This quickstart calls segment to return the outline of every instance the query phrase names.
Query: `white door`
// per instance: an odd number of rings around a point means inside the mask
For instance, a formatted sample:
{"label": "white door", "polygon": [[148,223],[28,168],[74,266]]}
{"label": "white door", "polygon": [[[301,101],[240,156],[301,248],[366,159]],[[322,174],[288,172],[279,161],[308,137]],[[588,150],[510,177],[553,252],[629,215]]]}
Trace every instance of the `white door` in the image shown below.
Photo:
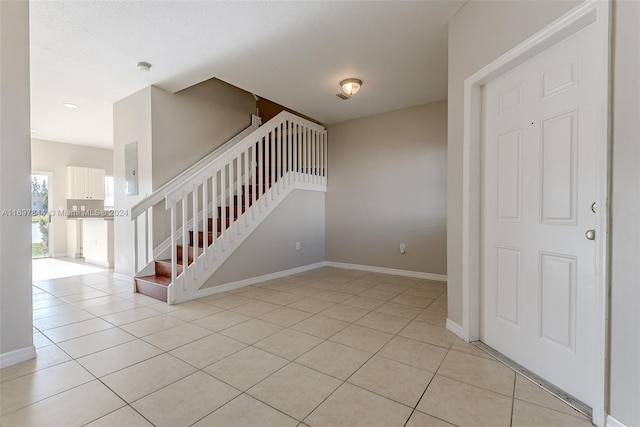
{"label": "white door", "polygon": [[594,403],[593,361],[594,341],[595,244],[584,233],[595,228],[596,214],[591,210],[596,196],[596,148],[595,61],[593,53],[595,42],[595,25],[590,25],[489,83],[483,89],[482,205],[481,268],[481,340],[507,356],[590,406]]}

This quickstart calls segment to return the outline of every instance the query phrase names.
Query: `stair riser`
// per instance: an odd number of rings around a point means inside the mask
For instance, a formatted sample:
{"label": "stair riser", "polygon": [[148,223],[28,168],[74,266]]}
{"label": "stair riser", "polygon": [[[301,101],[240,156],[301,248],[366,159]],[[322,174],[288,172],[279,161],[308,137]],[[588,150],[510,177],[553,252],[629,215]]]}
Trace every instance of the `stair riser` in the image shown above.
{"label": "stair riser", "polygon": [[[177,246],[177,258],[180,262],[180,264],[184,264],[182,263],[183,257],[183,253],[184,253],[182,245],[178,245],[180,246]],[[193,246],[189,246],[187,251],[188,255],[188,264],[190,265],[193,261]],[[198,251],[201,252],[201,250]]]}
{"label": "stair riser", "polygon": [[265,193],[268,188],[270,188],[270,184],[264,184],[261,186],[256,185],[255,188],[253,185],[245,186],[243,184],[243,195],[247,194],[248,193],[250,197],[250,201],[253,196],[254,191],[256,191],[258,195],[259,196]]}
{"label": "stair riser", "polygon": [[[155,274],[162,276],[171,277],[171,263],[164,262],[160,261],[155,261]],[[176,275],[182,274],[183,268],[181,264],[180,264],[182,260],[180,259],[177,265],[177,271]]]}
{"label": "stair riser", "polygon": [[[200,230],[198,233],[198,243],[200,248],[204,247],[203,246],[204,237],[204,233]],[[212,244],[214,239],[213,238],[214,235],[213,232],[208,232],[208,245]],[[190,245],[194,247],[194,235],[193,231],[190,231]],[[218,231],[218,236],[220,236],[222,232]]]}
{"label": "stair riser", "polygon": [[[239,206],[235,205],[236,206],[226,206],[225,209],[225,216],[228,220],[230,217],[231,219],[232,213],[235,220],[238,216]],[[219,219],[222,215],[222,208],[218,206],[218,217]],[[242,213],[246,212],[246,209],[243,203],[242,209],[241,207],[240,213]]]}
{"label": "stair riser", "polygon": [[144,280],[135,279],[136,287],[136,291],[142,294],[159,300],[165,302],[168,300],[167,295],[167,286],[158,285]]}
{"label": "stair riser", "polygon": [[[222,226],[222,220],[219,216],[216,220],[216,223],[217,231],[220,232],[222,231],[221,224]],[[213,223],[213,219],[209,217],[208,222],[208,226],[210,231],[213,231],[214,228]],[[230,217],[226,217],[226,228],[227,228],[231,225],[232,221]],[[234,221],[238,218],[236,218],[233,221]]]}

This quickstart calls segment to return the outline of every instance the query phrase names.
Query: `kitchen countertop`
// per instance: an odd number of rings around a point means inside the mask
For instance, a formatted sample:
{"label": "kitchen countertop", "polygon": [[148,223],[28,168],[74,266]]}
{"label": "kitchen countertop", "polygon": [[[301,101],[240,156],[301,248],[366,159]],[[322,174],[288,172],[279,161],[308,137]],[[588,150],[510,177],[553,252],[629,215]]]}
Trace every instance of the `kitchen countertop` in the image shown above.
{"label": "kitchen countertop", "polygon": [[98,219],[113,220],[114,216],[114,209],[91,209],[90,210],[80,211],[67,211],[67,219],[71,220]]}
{"label": "kitchen countertop", "polygon": [[114,216],[112,215],[110,216],[77,216],[69,217],[66,219],[71,220],[114,220]]}

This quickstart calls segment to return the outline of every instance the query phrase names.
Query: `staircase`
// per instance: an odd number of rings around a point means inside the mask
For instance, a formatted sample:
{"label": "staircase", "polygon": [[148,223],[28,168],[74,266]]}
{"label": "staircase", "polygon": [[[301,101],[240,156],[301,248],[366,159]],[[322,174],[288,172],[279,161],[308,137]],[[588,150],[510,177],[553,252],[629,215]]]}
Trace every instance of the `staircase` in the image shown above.
{"label": "staircase", "polygon": [[[261,127],[256,119],[250,127],[159,189],[131,209],[134,233],[135,288],[137,292],[174,304],[194,298],[200,288],[206,281],[292,190],[299,189],[326,191],[327,178],[326,130],[320,126],[287,112],[282,112]],[[155,247],[153,234],[161,221],[165,230],[169,230],[170,236]],[[169,215],[163,215],[161,211],[168,211]]]}
{"label": "staircase", "polygon": [[[172,270],[171,266],[172,260],[169,258],[155,261],[155,270],[154,275],[135,277],[136,292],[167,302],[167,288],[171,284]],[[238,197],[234,195],[233,206],[225,206],[225,214],[223,215],[221,206],[217,206],[218,214],[214,224],[214,218],[209,217],[207,230],[215,230],[216,237],[221,237],[224,232],[230,229],[231,225],[238,220],[239,213],[246,213],[246,205],[244,205],[244,198],[248,191],[249,207],[253,204],[254,200],[251,188],[247,189],[245,185],[242,185],[242,196],[239,201]],[[192,264],[194,259],[193,255],[196,245],[195,233],[192,228],[189,232],[189,243],[187,247],[187,261],[188,265]],[[185,253],[183,244],[176,245],[177,259],[177,276],[183,272],[184,255]],[[198,255],[202,254],[205,242],[204,235],[204,231],[197,231],[197,251]],[[212,245],[214,242],[214,231],[207,231],[207,245]],[[264,195],[269,185],[264,188],[265,191],[260,192],[256,199]]]}

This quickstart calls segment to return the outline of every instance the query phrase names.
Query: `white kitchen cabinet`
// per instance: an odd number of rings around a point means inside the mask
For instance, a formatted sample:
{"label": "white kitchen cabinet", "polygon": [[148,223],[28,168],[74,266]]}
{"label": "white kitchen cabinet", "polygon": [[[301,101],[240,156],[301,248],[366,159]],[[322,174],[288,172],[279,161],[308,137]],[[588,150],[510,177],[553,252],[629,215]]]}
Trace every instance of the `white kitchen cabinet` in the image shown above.
{"label": "white kitchen cabinet", "polygon": [[71,166],[66,167],[67,179],[67,199],[86,199],[103,200],[105,197],[105,170],[101,169],[81,167]]}
{"label": "white kitchen cabinet", "polygon": [[105,170],[101,169],[87,168],[87,187],[91,190],[87,192],[88,198],[102,200],[104,200],[105,196]]}
{"label": "white kitchen cabinet", "polygon": [[82,199],[86,198],[86,168],[68,166],[66,169],[67,199]]}

